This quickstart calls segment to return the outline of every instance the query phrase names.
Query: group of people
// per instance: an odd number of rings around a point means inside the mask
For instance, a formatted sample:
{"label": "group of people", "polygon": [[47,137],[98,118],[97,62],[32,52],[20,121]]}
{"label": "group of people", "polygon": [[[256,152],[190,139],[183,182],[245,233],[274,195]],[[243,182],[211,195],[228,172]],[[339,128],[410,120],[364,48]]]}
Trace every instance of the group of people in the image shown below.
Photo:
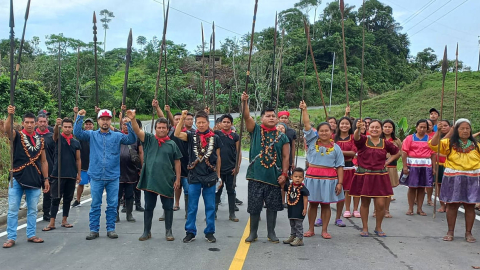
{"label": "group of people", "polygon": [[[164,214],[158,219],[165,222],[165,236],[167,241],[173,241],[173,213],[180,209],[179,201],[183,191],[185,203],[185,235],[183,242],[192,242],[197,236],[196,221],[200,194],[205,204],[205,240],[215,242],[215,223],[224,185],[227,191],[229,220],[238,222],[235,212],[241,202],[236,197],[236,179],[241,162],[240,137],[234,130],[232,116],[226,114],[217,119],[215,127],[211,129],[208,111],[199,111],[195,115],[186,111],[172,115],[169,105],[162,110],[154,99],[151,105],[156,109],[158,118],[153,125],[153,133],[145,132],[136,118],[136,112],[123,106],[120,116],[120,130],[112,127],[112,111],[96,109],[98,130],[94,130],[94,121],[90,118],[85,119],[86,111],[75,108],[76,119],[57,119],[53,129],[49,128],[47,112],[42,110],[37,117],[29,112],[22,117],[23,130],[11,132],[10,122],[15,113],[15,107],[8,106],[9,117],[4,127],[14,144],[13,180],[9,188],[9,206],[7,222],[8,239],[2,247],[9,248],[15,245],[21,197],[25,194],[27,207],[27,238],[29,242],[42,243],[43,239],[36,236],[36,208],[42,188],[44,195],[44,219],[50,222],[42,231],[56,230],[56,217],[63,197],[63,211],[62,228],[72,228],[67,219],[77,182],[77,196],[72,206],[79,206],[84,185],[90,183],[92,201],[89,216],[90,233],[85,238],[90,241],[99,237],[102,197],[106,191],[106,229],[108,238],[118,238],[115,228],[120,219],[119,206],[124,201],[127,222],[135,222],[132,213],[134,204],[144,215],[144,229],[139,241],[149,240],[152,235],[153,214],[159,194]],[[466,242],[476,242],[471,233],[475,216],[475,203],[480,203],[480,149],[467,119],[458,119],[453,126],[448,120],[439,119],[439,112],[432,107],[429,119],[418,120],[415,134],[407,136],[403,142],[396,135],[395,124],[392,120],[352,119],[347,108],[345,116],[338,120],[332,117],[312,128],[305,101],[300,102],[304,127],[303,131],[306,156],[306,169],[295,166],[297,132],[289,126],[289,111],[278,112],[268,108],[261,112],[260,125],[251,117],[248,105],[249,94],[242,93],[243,119],[250,138],[249,165],[245,176],[248,181],[248,212],[250,216],[250,234],[244,241],[251,243],[257,239],[261,211],[266,208],[267,239],[275,244],[280,241],[276,234],[277,212],[287,208],[291,229],[290,237],[282,242],[294,246],[302,246],[304,237],[315,236],[315,227],[322,227],[321,236],[325,239],[332,238],[327,229],[331,218],[331,203],[337,206],[335,226],[346,227],[341,218],[361,218],[363,226],[361,237],[369,237],[368,221],[370,206],[373,197],[376,222],[374,233],[381,238],[387,236],[382,227],[383,218],[392,218],[389,207],[394,195],[393,188],[401,184],[409,187],[407,215],[413,215],[415,203],[419,215],[426,215],[422,208],[426,192],[430,204],[433,184],[438,183],[436,190],[441,202],[440,212],[447,212],[448,231],[443,240],[452,242],[458,207],[464,204],[466,223]],[[396,162],[401,158],[403,168],[399,178]],[[308,231],[303,231],[304,217],[308,215]],[[141,208],[140,191],[144,193],[145,208]],[[320,205],[320,219],[316,217]],[[440,166],[436,169],[437,159]]]}

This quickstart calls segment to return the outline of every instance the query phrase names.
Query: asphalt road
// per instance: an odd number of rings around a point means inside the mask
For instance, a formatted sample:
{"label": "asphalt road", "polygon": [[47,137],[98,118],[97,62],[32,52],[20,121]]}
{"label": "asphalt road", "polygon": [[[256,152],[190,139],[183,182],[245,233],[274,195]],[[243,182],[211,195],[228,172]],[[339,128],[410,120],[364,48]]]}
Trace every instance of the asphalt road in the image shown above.
{"label": "asphalt road", "polygon": [[[185,221],[183,199],[181,199],[181,209],[174,214],[173,232],[176,240],[168,243],[164,236],[164,223],[157,220],[162,213],[161,204],[157,204],[152,231],[153,238],[144,242],[137,241],[143,230],[143,213],[133,212],[137,222],[131,224],[125,220],[125,214],[121,214],[121,221],[116,228],[119,238],[113,240],[106,237],[104,213],[102,211],[100,238],[90,241],[84,240],[89,231],[88,223],[89,202],[71,210],[69,220],[75,227],[70,229],[62,228],[57,221],[57,230],[49,232],[40,231],[48,222],[41,221],[37,223],[37,235],[46,241],[42,244],[26,243],[25,228],[19,230],[16,246],[10,249],[1,249],[0,254],[1,269],[156,269],[160,268],[177,269],[229,269],[233,260],[244,269],[420,269],[472,269],[472,266],[480,266],[479,243],[469,244],[464,240],[464,215],[459,212],[455,241],[445,242],[441,240],[447,229],[445,214],[438,214],[436,219],[432,219],[432,207],[424,206],[428,216],[406,216],[406,188],[399,186],[395,191],[397,200],[391,204],[392,219],[385,219],[383,228],[389,237],[383,238],[371,236],[367,238],[360,237],[361,220],[356,218],[344,219],[348,227],[342,228],[333,226],[333,216],[328,229],[333,238],[329,240],[322,239],[318,232],[316,236],[304,239],[305,247],[292,247],[282,244],[273,244],[267,241],[265,217],[263,213],[260,225],[258,241],[250,245],[243,244],[241,239],[248,221],[248,215],[246,211],[247,191],[247,182],[243,181],[248,163],[244,160],[239,177],[237,190],[238,198],[245,202],[237,213],[240,223],[229,222],[227,204],[220,205],[216,225],[217,243],[208,243],[203,238],[203,230],[205,226],[203,204],[201,199],[197,221],[198,231],[197,240],[191,243],[183,243]],[[286,211],[281,211],[278,216],[276,233],[282,241],[289,236],[290,229]],[[369,218],[370,232],[373,233],[375,219]],[[480,240],[480,233],[475,229],[479,226],[477,221],[473,233],[476,238]],[[246,257],[236,254],[237,250],[247,252]],[[7,236],[1,236],[0,241],[4,242]],[[0,228],[0,236],[6,229]],[[307,219],[303,225],[307,230]],[[299,159],[299,164],[303,164],[303,159]]]}

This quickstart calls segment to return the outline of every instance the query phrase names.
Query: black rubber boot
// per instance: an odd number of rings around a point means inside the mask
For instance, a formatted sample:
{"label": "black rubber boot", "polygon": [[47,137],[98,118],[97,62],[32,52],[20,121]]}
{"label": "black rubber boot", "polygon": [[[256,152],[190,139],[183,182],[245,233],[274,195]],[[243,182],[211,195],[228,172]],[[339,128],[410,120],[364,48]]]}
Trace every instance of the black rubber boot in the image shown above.
{"label": "black rubber boot", "polygon": [[188,195],[186,195],[184,196],[185,208],[185,219],[187,219],[188,213]]}
{"label": "black rubber boot", "polygon": [[258,214],[250,214],[250,235],[245,240],[245,242],[252,242],[256,241],[258,237],[257,233],[259,224],[260,217],[260,213]]}
{"label": "black rubber boot", "polygon": [[117,206],[117,215],[115,223],[119,223],[120,221],[119,214],[120,202]]}
{"label": "black rubber boot", "polygon": [[173,236],[172,230],[173,216],[173,210],[165,210],[165,222],[166,240],[169,241],[174,241],[175,239]]}
{"label": "black rubber boot", "polygon": [[139,237],[139,241],[143,241],[147,240],[151,238],[151,231],[153,216],[153,210],[145,210],[144,213],[144,232],[140,238]]}
{"label": "black rubber boot", "polygon": [[133,198],[131,199],[126,200],[126,204],[127,212],[126,217],[128,222],[134,222],[136,221],[132,214],[133,210],[134,199]]}
{"label": "black rubber boot", "polygon": [[232,194],[228,194],[228,198],[229,214],[229,220],[233,221],[234,222],[239,222],[239,219],[236,217],[235,212],[235,207],[236,207],[235,203],[236,197],[234,193]]}
{"label": "black rubber boot", "polygon": [[271,211],[267,209],[267,216],[266,214],[267,220],[267,229],[268,235],[267,233],[268,240],[274,243],[279,243],[279,239],[276,237],[275,230],[277,215],[277,211]]}

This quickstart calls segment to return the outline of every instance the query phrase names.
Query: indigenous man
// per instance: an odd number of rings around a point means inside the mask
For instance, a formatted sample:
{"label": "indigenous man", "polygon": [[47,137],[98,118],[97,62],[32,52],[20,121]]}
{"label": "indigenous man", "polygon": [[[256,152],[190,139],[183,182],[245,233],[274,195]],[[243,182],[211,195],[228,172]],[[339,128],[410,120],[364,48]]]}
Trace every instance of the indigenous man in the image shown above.
{"label": "indigenous man", "polygon": [[180,188],[181,168],[180,159],[182,155],[176,144],[168,136],[168,120],[162,117],[155,122],[155,134],[146,133],[140,129],[135,120],[135,111],[129,109],[126,116],[131,119],[133,129],[142,143],[144,150],[144,164],[141,174],[139,183],[137,188],[144,191],[145,204],[144,219],[144,230],[143,234],[138,240],[143,241],[148,240],[151,236],[151,230],[154,208],[155,210],[158,194],[160,196],[165,216],[165,233],[167,242],[175,240],[172,233],[174,190]]}
{"label": "indigenous man", "polygon": [[439,115],[440,114],[437,109],[433,108],[432,107],[429,111],[430,117],[431,122],[432,120],[433,126],[433,132],[437,132],[438,128],[437,126]]}
{"label": "indigenous man", "polygon": [[3,248],[9,248],[14,246],[17,237],[18,213],[22,196],[25,192],[28,211],[27,218],[27,226],[26,230],[28,242],[37,243],[43,243],[44,241],[36,236],[36,229],[37,207],[42,186],[46,194],[49,190],[48,165],[44,148],[44,141],[39,135],[35,134],[35,115],[28,113],[23,116],[22,124],[24,128],[20,133],[14,130],[12,135],[11,130],[11,123],[15,110],[15,106],[8,106],[8,117],[4,124],[4,129],[9,137],[14,139],[13,158],[13,182],[11,186],[9,183],[8,199],[7,232],[7,241],[3,244]]}
{"label": "indigenous man", "polygon": [[[52,200],[49,225],[42,230],[45,231],[50,231],[56,229],[55,222],[60,202],[63,195],[63,217],[61,226],[67,228],[71,228],[74,226],[67,222],[70,208],[70,204],[73,198],[76,183],[80,182],[81,176],[81,172],[80,143],[72,136],[73,126],[73,120],[69,118],[64,118],[63,120],[57,117],[53,138],[56,146],[53,169],[51,176],[51,193]],[[60,138],[61,148],[60,159],[58,155],[58,141]],[[58,168],[59,160],[61,161],[61,175],[59,176]],[[59,136],[59,131],[61,125],[62,131],[61,136]]]}
{"label": "indigenous man", "polygon": [[[288,173],[290,177],[294,167],[293,161],[295,160],[296,146],[295,142],[297,138],[296,131],[293,129],[288,127],[289,122],[290,123],[289,119],[290,113],[287,111],[282,111],[278,113],[279,121],[280,122],[285,124],[286,125],[286,129],[285,134],[287,137],[289,141],[290,150],[289,161],[289,169]],[[284,208],[287,208],[286,198],[284,189],[282,187],[281,191],[282,197],[282,201]]]}
{"label": "indigenous man", "polygon": [[290,149],[287,136],[276,129],[277,118],[274,109],[265,109],[261,114],[261,125],[256,124],[254,119],[250,116],[250,112],[247,103],[249,96],[244,92],[242,95],[242,103],[244,103],[244,117],[247,130],[250,134],[251,139],[249,159],[250,164],[247,171],[248,189],[248,203],[247,212],[250,213],[250,236],[244,241],[253,243],[257,238],[257,232],[260,218],[260,214],[265,203],[267,210],[267,224],[268,240],[277,244],[280,240],[276,237],[275,230],[277,211],[283,210],[281,190],[288,179]]}
{"label": "indigenous man", "polygon": [[[90,183],[90,178],[87,172],[89,167],[90,144],[89,141],[80,141],[81,148],[80,152],[81,156],[81,180],[77,187],[76,199],[72,205],[72,207],[76,207],[80,206],[80,200],[84,190],[85,185]],[[93,130],[94,126],[94,122],[91,118],[87,118],[84,122],[84,130]],[[78,113],[78,108],[74,108],[75,113]]]}
{"label": "indigenous man", "polygon": [[189,195],[187,223],[185,224],[186,236],[182,241],[186,243],[194,241],[197,231],[195,222],[197,213],[200,194],[202,193],[205,206],[206,220],[207,226],[204,231],[205,238],[209,243],[217,242],[214,236],[215,230],[215,194],[217,182],[222,183],[220,178],[221,160],[220,150],[222,146],[218,136],[213,133],[209,128],[209,118],[207,113],[203,111],[199,111],[195,117],[197,129],[194,133],[181,131],[188,115],[185,109],[175,130],[174,136],[188,143],[189,163],[188,167],[189,171],[189,182],[188,197]]}
{"label": "indigenous man", "polygon": [[53,135],[54,129],[50,126],[48,125],[49,119],[48,119],[51,114],[51,113],[44,109],[43,109],[39,111],[37,115],[44,115],[46,119],[46,127]]}
{"label": "indigenous man", "polygon": [[[35,131],[44,141],[44,147],[46,155],[48,166],[48,175],[51,175],[53,168],[55,147],[55,143],[53,140],[53,129],[51,132],[50,129],[51,128],[48,124],[48,116],[44,113],[48,112],[45,110],[41,110],[37,117],[36,127]],[[48,193],[44,193],[43,200],[43,221],[50,221],[50,215],[51,199],[50,192],[46,192]]]}
{"label": "indigenous man", "polygon": [[[223,146],[221,149],[222,164],[221,169],[221,178],[226,187],[228,196],[229,216],[229,221],[238,222],[239,220],[235,215],[235,201],[236,197],[235,188],[235,177],[238,173],[236,166],[237,151],[240,151],[239,144],[240,139],[238,134],[232,132],[233,117],[229,114],[224,114],[219,119],[219,124],[220,130],[216,130],[215,133],[219,138]],[[217,212],[224,185],[222,185],[216,193],[216,210]],[[240,167],[241,159],[241,151],[238,163],[238,168]]]}
{"label": "indigenous man", "polygon": [[103,191],[106,190],[107,195],[106,224],[108,237],[114,239],[119,237],[115,230],[115,223],[117,212],[119,183],[120,169],[120,144],[129,145],[135,143],[137,138],[131,127],[130,120],[126,119],[128,130],[128,135],[117,132],[110,131],[112,112],[104,109],[98,112],[97,119],[99,130],[94,131],[90,130],[86,131],[82,130],[83,120],[86,114],[85,110],[80,110],[77,117],[74,127],[74,134],[78,139],[90,142],[90,158],[91,164],[87,172],[91,179],[90,185],[92,201],[89,217],[90,234],[85,238],[90,241],[99,237],[99,233],[102,198]]}

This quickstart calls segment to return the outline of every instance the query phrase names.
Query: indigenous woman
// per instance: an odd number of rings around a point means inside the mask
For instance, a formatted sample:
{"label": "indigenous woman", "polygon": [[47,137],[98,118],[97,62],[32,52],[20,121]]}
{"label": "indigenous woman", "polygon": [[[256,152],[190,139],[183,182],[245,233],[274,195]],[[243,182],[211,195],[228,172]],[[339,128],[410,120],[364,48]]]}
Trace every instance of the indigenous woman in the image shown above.
{"label": "indigenous woman", "polygon": [[429,143],[430,149],[436,152],[440,142],[440,153],[446,156],[444,175],[441,188],[440,199],[446,203],[448,230],[447,234],[443,238],[444,241],[452,241],[454,237],[454,230],[459,206],[463,204],[465,211],[465,219],[466,229],[465,238],[467,242],[472,243],[476,241],[471,232],[475,218],[475,204],[480,202],[480,187],[479,183],[480,165],[480,146],[473,137],[470,121],[466,119],[458,119],[454,127],[441,141],[440,140],[440,134],[436,133]]}
{"label": "indigenous woman", "polygon": [[[387,167],[390,163],[399,158],[399,149],[392,143],[380,137],[382,133],[382,123],[378,120],[372,120],[369,126],[369,132],[370,136],[361,135],[361,130],[364,126],[364,122],[358,122],[354,135],[354,141],[357,148],[358,158],[358,168],[355,174],[350,191],[350,196],[361,197],[361,205],[360,210],[363,227],[361,234],[362,237],[368,237],[368,217],[371,200],[373,197],[377,215],[376,216],[376,226],[374,232],[380,237],[387,237],[382,228],[382,223],[385,213],[385,208],[386,200],[393,196],[393,191],[388,174]],[[391,156],[385,160],[388,153]]]}
{"label": "indigenous woman", "polygon": [[[437,157],[439,161],[438,160],[439,165],[438,170],[438,184],[435,190],[436,190],[436,196],[437,198],[440,194],[441,185],[444,174],[445,167],[444,166],[446,159],[446,155],[444,155],[440,153],[438,157]],[[451,128],[451,124],[449,120],[441,120],[438,125],[438,132],[436,133],[440,133],[440,138],[444,138],[447,135]],[[446,211],[446,206],[444,202],[440,200],[441,207],[437,211],[442,213]]]}
{"label": "indigenous woman", "polygon": [[[350,218],[352,215],[350,210],[351,202],[351,197],[349,196],[349,192],[351,187],[355,171],[355,167],[353,163],[353,158],[355,157],[357,150],[353,138],[353,134],[352,123],[349,117],[340,118],[335,137],[335,142],[342,150],[344,157],[345,162],[344,173],[343,189],[345,194],[345,208],[346,210],[343,215],[346,218]],[[360,198],[358,197],[353,197],[354,205],[353,212],[359,214],[358,209]],[[337,222],[341,222],[341,219],[338,218],[341,213],[337,206]]]}
{"label": "indigenous woman", "polygon": [[[287,126],[285,123],[281,122],[280,122],[276,125],[276,129],[281,132],[285,134],[286,134]],[[284,189],[282,188],[281,192],[282,198],[282,203],[284,208],[287,208],[287,202],[286,193]],[[292,150],[291,148],[290,151]],[[290,156],[291,158],[291,155]]]}
{"label": "indigenous woman", "polygon": [[412,135],[407,136],[402,145],[402,159],[403,165],[402,176],[407,175],[405,180],[400,184],[410,187],[407,194],[409,207],[406,215],[413,215],[413,207],[416,199],[417,205],[417,214],[424,216],[428,215],[422,210],[426,187],[431,187],[433,183],[433,170],[432,166],[435,162],[435,154],[428,146],[428,136],[426,133],[428,126],[427,120],[423,119],[416,122],[416,133]]}
{"label": "indigenous woman", "polygon": [[[396,137],[395,133],[395,123],[391,120],[386,120],[383,122],[382,129],[383,131],[382,136],[385,140],[391,142],[400,149],[402,148],[402,143],[400,139]],[[389,177],[393,189],[399,185],[399,179],[397,167],[397,163],[398,159],[394,159],[387,167]],[[390,207],[390,202],[394,200],[393,195],[390,200],[386,199],[385,210],[385,218],[392,218],[389,207]],[[387,160],[392,155],[387,154]]]}
{"label": "indigenous woman", "polygon": [[[434,126],[434,125],[432,121],[433,120],[427,119],[428,124],[427,133],[426,131],[429,140],[431,140],[433,137],[435,133],[434,127],[435,129],[436,127],[438,131],[438,127]],[[433,206],[434,205],[432,200],[433,188],[433,183],[435,180],[433,179],[431,187],[426,187],[425,190],[427,197],[427,203],[429,206]],[[437,156],[434,157],[438,158]]]}
{"label": "indigenous woman", "polygon": [[331,130],[330,125],[326,122],[321,123],[317,128],[317,133],[312,130],[307,110],[307,106],[303,100],[299,106],[302,111],[304,126],[304,132],[308,147],[307,154],[307,161],[310,163],[306,173],[305,185],[310,192],[308,199],[310,207],[308,211],[309,229],[303,236],[310,237],[314,235],[314,224],[316,217],[319,203],[321,205],[322,231],[322,237],[329,240],[331,236],[327,231],[327,229],[331,215],[331,211],[330,204],[339,202],[345,200],[342,188],[343,182],[343,175],[344,159],[342,150],[331,138]]}

